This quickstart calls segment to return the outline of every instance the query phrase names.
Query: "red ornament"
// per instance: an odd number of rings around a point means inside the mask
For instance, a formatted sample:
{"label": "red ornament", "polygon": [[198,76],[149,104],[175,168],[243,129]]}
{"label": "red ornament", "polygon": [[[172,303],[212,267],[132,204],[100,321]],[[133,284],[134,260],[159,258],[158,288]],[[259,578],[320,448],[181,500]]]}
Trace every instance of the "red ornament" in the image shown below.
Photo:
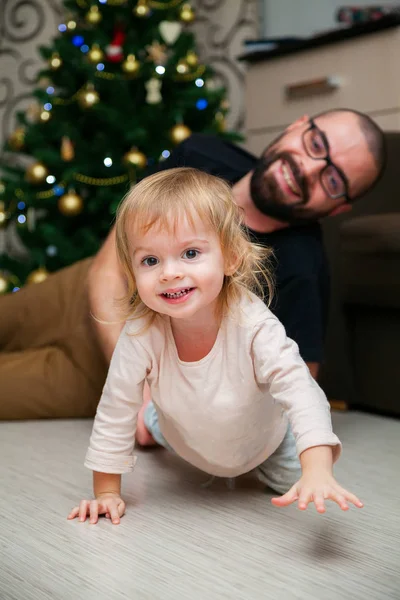
{"label": "red ornament", "polygon": [[124,57],[123,50],[123,46],[126,36],[126,35],[122,28],[116,27],[113,39],[112,40],[109,45],[105,48],[105,52],[107,59],[111,62],[117,63],[122,61]]}

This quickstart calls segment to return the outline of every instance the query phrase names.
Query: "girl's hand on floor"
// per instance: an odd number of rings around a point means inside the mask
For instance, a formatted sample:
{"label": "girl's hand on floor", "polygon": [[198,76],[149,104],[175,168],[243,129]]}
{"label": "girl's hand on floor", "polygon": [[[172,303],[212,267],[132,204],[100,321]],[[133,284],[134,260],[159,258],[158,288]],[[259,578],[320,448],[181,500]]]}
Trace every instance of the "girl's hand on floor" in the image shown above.
{"label": "girl's hand on floor", "polygon": [[325,504],[325,500],[329,499],[337,503],[344,512],[350,508],[347,502],[353,503],[357,508],[362,508],[363,504],[356,496],[339,485],[330,473],[312,472],[303,475],[297,483],[285,494],[279,497],[272,498],[271,502],[274,506],[281,507],[285,507],[298,500],[298,509],[305,510],[310,502],[314,502],[316,509],[319,513],[324,513],[326,509]]}
{"label": "girl's hand on floor", "polygon": [[106,518],[110,518],[113,524],[118,524],[125,511],[126,506],[119,494],[109,493],[99,495],[96,499],[90,500],[82,500],[79,506],[74,507],[67,518],[72,519],[79,517],[79,521],[83,522],[86,521],[87,516],[89,516],[91,525],[97,523],[99,514],[105,514]]}

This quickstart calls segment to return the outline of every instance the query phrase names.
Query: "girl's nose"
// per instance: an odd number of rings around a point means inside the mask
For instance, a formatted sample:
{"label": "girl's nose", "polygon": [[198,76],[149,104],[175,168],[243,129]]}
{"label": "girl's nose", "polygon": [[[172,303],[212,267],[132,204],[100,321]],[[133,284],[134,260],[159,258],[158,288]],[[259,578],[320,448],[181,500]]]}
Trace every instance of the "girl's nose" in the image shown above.
{"label": "girl's nose", "polygon": [[164,282],[169,281],[175,279],[179,279],[183,277],[183,273],[178,264],[174,261],[169,261],[164,264],[160,275],[160,279]]}

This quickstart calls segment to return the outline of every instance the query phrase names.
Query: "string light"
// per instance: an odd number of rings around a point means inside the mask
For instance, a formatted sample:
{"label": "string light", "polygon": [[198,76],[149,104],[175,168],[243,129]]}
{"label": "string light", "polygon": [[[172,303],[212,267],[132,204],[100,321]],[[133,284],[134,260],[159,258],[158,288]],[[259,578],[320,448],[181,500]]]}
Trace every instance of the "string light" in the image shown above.
{"label": "string light", "polygon": [[208,104],[208,102],[206,99],[202,98],[202,99],[197,100],[196,104],[196,108],[199,110],[203,110],[207,108]]}
{"label": "string light", "polygon": [[165,67],[161,65],[157,65],[159,66],[156,66],[155,71],[158,73],[156,74],[163,75],[165,72]]}
{"label": "string light", "polygon": [[167,159],[170,155],[170,151],[168,150],[163,150],[161,154],[161,156],[165,159]]}
{"label": "string light", "polygon": [[89,50],[89,46],[87,44],[83,44],[80,48],[81,52],[83,53],[87,53]]}
{"label": "string light", "polygon": [[63,33],[64,32],[67,30],[67,26],[65,24],[61,24],[58,26],[58,30]]}
{"label": "string light", "polygon": [[47,94],[51,95],[52,94],[53,94],[55,90],[54,91],[54,87],[50,86],[46,89]]}
{"label": "string light", "polygon": [[72,41],[73,45],[77,47],[81,47],[84,43],[84,39],[83,36],[79,35],[75,35],[74,37],[73,35]]}
{"label": "string light", "polygon": [[21,201],[19,203],[18,201],[17,207],[20,211],[21,210],[25,209],[26,205],[25,202]]}
{"label": "string light", "polygon": [[112,159],[110,157],[106,157],[103,162],[106,167],[111,167],[113,163]]}
{"label": "string light", "polygon": [[58,251],[57,247],[54,245],[49,245],[46,250],[47,255],[51,257],[53,257],[57,255]]}
{"label": "string light", "polygon": [[26,216],[24,215],[19,215],[17,219],[20,224],[24,224],[26,221]]}
{"label": "string light", "polygon": [[64,192],[64,187],[60,185],[56,185],[52,190],[55,196],[61,196]]}
{"label": "string light", "polygon": [[49,175],[48,177],[47,175],[46,181],[48,184],[52,184],[55,183],[56,179],[53,175]]}
{"label": "string light", "polygon": [[198,78],[197,80],[196,78],[195,85],[200,88],[204,86],[204,80],[200,78]]}
{"label": "string light", "polygon": [[105,67],[106,66],[102,63],[99,63],[96,65],[96,69],[99,71],[103,71]]}

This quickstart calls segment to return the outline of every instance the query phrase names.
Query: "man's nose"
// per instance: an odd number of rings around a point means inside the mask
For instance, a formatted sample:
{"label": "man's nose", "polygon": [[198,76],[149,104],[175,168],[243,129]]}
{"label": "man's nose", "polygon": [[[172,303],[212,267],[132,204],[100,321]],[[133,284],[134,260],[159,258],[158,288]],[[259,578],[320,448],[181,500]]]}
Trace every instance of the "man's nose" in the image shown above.
{"label": "man's nose", "polygon": [[322,170],[326,167],[326,159],[314,159],[308,156],[304,156],[301,163],[302,175],[304,183],[303,184],[306,191],[305,193],[308,198],[309,199],[315,189],[317,189],[319,185]]}
{"label": "man's nose", "polygon": [[172,260],[168,260],[163,263],[162,268],[160,275],[160,280],[164,282],[175,279],[179,279],[183,277],[182,268],[178,261]]}

